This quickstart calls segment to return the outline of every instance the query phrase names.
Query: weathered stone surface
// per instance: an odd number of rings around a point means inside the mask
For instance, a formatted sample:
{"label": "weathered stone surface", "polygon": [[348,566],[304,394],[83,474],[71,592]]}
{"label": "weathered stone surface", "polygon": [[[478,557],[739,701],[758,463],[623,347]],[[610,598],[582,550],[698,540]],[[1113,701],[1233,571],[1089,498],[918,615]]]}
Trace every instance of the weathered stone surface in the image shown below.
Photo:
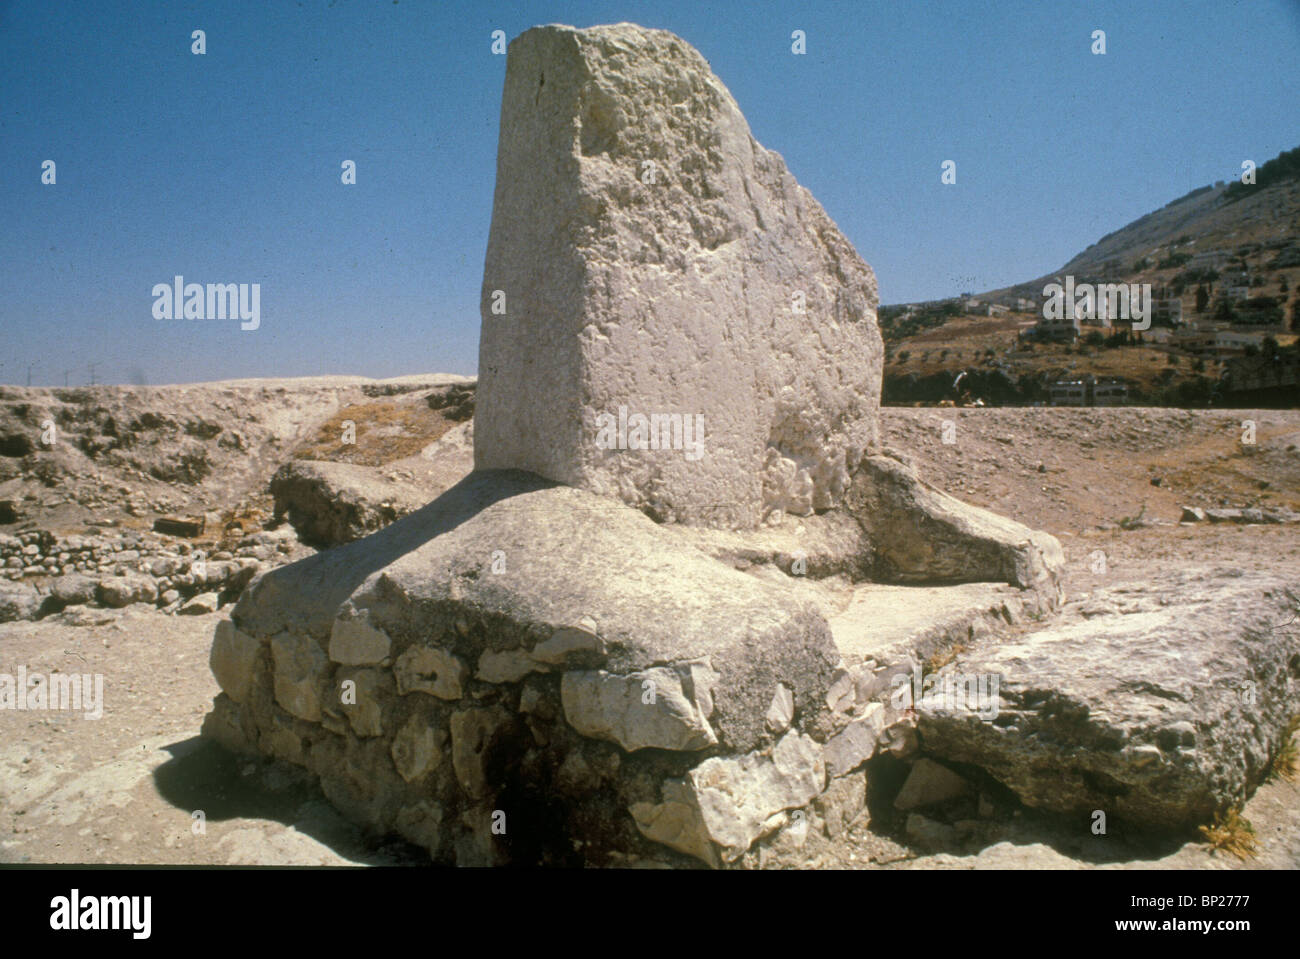
{"label": "weathered stone surface", "polygon": [[[390,675],[377,669],[365,668],[343,668],[335,675],[340,692],[340,709],[346,718],[353,732],[361,738],[379,736],[384,733],[382,700],[392,695],[395,690],[395,685]],[[344,684],[350,680],[354,685],[348,698],[343,695]]]}
{"label": "weathered stone surface", "polygon": [[605,645],[597,633],[597,624],[589,617],[585,617],[583,621],[573,626],[566,626],[556,629],[548,639],[534,647],[531,655],[538,662],[555,665],[572,665],[576,660],[589,659],[599,660],[605,653]]}
{"label": "weathered stone surface", "polygon": [[259,640],[238,630],[230,620],[223,620],[217,624],[209,661],[213,674],[221,688],[235,703],[244,704],[248,702],[255,664],[262,648]]}
{"label": "weathered stone surface", "polygon": [[412,692],[422,692],[447,700],[458,700],[463,694],[463,686],[468,674],[467,666],[458,658],[440,647],[411,646],[395,662],[393,668],[399,694],[404,696]]}
{"label": "weathered stone surface", "polygon": [[363,612],[355,617],[336,619],[330,634],[329,656],[332,661],[347,665],[369,665],[378,664],[388,657],[391,647],[391,639],[382,631],[371,624],[367,615]]}
{"label": "weathered stone surface", "polygon": [[270,484],[276,518],[286,517],[304,543],[319,547],[329,547],[354,540],[381,528],[422,505],[428,498],[420,490],[388,480],[371,468],[352,464],[321,461],[292,460],[277,471]]}
{"label": "weathered stone surface", "polygon": [[[752,528],[774,509],[805,513],[837,504],[848,482],[848,468],[876,439],[882,356],[875,276],[812,196],[796,183],[779,156],[757,144],[733,98],[695,49],[669,33],[624,24],[583,29],[551,25],[528,30],[511,43],[507,65],[492,224],[484,275],[475,450],[477,469],[518,468],[622,500],[672,522]],[[703,416],[702,445],[693,448],[684,433],[675,448],[603,449],[597,441],[602,413],[617,419],[622,406],[628,417],[681,414],[683,426]]]}
{"label": "weathered stone surface", "polygon": [[907,811],[941,803],[968,793],[970,788],[968,782],[961,776],[944,766],[926,758],[916,760],[894,802],[895,809]]}
{"label": "weathered stone surface", "polygon": [[6,622],[31,619],[35,617],[42,604],[42,598],[34,586],[23,583],[0,581],[0,622]]}
{"label": "weathered stone surface", "polygon": [[[708,659],[719,675],[710,725],[720,741],[736,751],[752,750],[767,735],[764,718],[778,681],[791,686],[796,701],[817,709],[838,656],[822,613],[781,584],[759,581],[700,553],[630,507],[520,473],[477,472],[431,504],[374,535],[267,573],[246,591],[231,614],[244,631],[265,637],[288,628],[327,640],[344,603],[370,609],[371,624],[394,635],[434,635],[447,627],[426,610],[439,603],[462,607],[468,614],[500,616],[524,645],[527,636],[547,636],[588,616],[598,622],[607,649],[605,671],[625,675],[658,665]],[[482,651],[457,638],[459,659],[474,663]],[[495,551],[506,556],[505,573],[492,573]]]}
{"label": "weathered stone surface", "polygon": [[95,601],[98,583],[89,577],[81,574],[73,573],[60,576],[53,581],[51,588],[51,594],[57,602],[65,606],[84,605]]}
{"label": "weathered stone surface", "polygon": [[1012,789],[1025,804],[1073,815],[1103,809],[1141,827],[1179,829],[1208,821],[1215,811],[1245,798],[1280,745],[1300,690],[1300,630],[1295,628],[1300,592],[1294,578],[1232,569],[1191,568],[1140,585],[1116,586],[1066,606],[1060,624],[963,654],[959,667],[966,673],[1002,675],[1000,714],[991,723],[965,708],[921,709],[918,728],[927,754],[979,766]]}
{"label": "weathered stone surface", "polygon": [[124,576],[114,576],[106,577],[99,583],[99,597],[102,604],[114,608],[121,608],[136,602],[152,602],[158,597],[155,582],[151,577],[135,574],[128,574]]}
{"label": "weathered stone surface", "polygon": [[867,780],[864,774],[859,773],[833,779],[822,794],[814,800],[814,808],[822,819],[827,836],[834,839],[844,834],[851,824],[866,814],[866,796]]}
{"label": "weathered stone surface", "polygon": [[602,671],[568,671],[562,676],[561,693],[566,720],[583,735],[615,742],[629,751],[652,748],[688,751],[702,749],[717,743],[717,738],[707,720],[713,709],[712,687],[717,683],[716,674],[704,664],[683,664],[673,668],[657,667],[624,675],[617,675]]}
{"label": "weathered stone surface", "polygon": [[279,705],[293,715],[305,720],[317,722],[321,719],[322,686],[329,664],[328,659],[318,643],[311,638],[294,633],[284,632],[273,637],[270,642],[274,668],[274,695]]}
{"label": "weathered stone surface", "polygon": [[739,858],[755,840],[781,827],[787,821],[783,811],[801,807],[823,792],[826,776],[818,744],[792,730],[769,750],[736,757],[714,757],[699,764],[682,780],[668,780],[662,786],[660,803],[637,803],[629,807],[637,827],[646,837],[693,856],[710,865]]}
{"label": "weathered stone surface", "polygon": [[[830,615],[829,620],[836,643],[857,679],[857,702],[888,697],[892,691],[891,679],[898,671],[910,672],[911,663],[921,662],[970,640],[1006,631],[1022,618],[1023,599],[1035,597],[1005,583],[968,583],[928,586],[863,583],[854,585],[848,603]],[[868,660],[897,667],[889,670],[881,666],[865,672],[856,667]]]}
{"label": "weathered stone surface", "polygon": [[907,465],[886,455],[870,455],[861,459],[846,505],[867,529],[875,549],[874,579],[885,582],[922,583],[1000,581],[1035,591],[1055,604],[1060,598],[1059,576],[1065,560],[1060,544],[1054,537],[983,509],[960,502],[921,481]]}
{"label": "weathered stone surface", "polygon": [[869,703],[863,716],[850,722],[845,729],[828,740],[823,751],[827,774],[832,778],[842,776],[855,769],[874,756],[885,727],[885,707],[880,703]]}
{"label": "weathered stone surface", "polygon": [[452,713],[450,723],[452,762],[457,779],[465,793],[472,799],[479,799],[487,794],[489,786],[485,764],[495,741],[509,721],[509,715],[499,705],[488,708],[473,708]]}
{"label": "weathered stone surface", "polygon": [[765,721],[768,729],[773,732],[779,734],[788,730],[793,719],[794,711],[793,692],[783,683],[778,683],[770,706],[765,716]]}
{"label": "weathered stone surface", "polygon": [[442,759],[447,736],[445,730],[433,728],[423,716],[415,713],[394,737],[391,748],[392,759],[398,772],[406,782],[414,782],[429,773]]}
{"label": "weathered stone surface", "polygon": [[638,829],[648,839],[692,856],[711,866],[720,866],[720,860],[717,848],[709,838],[695,794],[688,783],[678,780],[670,780],[662,785],[662,803],[636,803],[629,808]]}
{"label": "weathered stone surface", "polygon": [[785,810],[804,806],[822,791],[826,782],[820,747],[812,740],[791,730],[767,755],[752,753],[736,758],[712,758],[694,768],[687,777],[701,813],[701,821],[708,837],[723,849],[723,858],[730,860],[739,856],[763,834],[773,816]]}
{"label": "weathered stone surface", "polygon": [[533,671],[544,671],[546,667],[537,663],[532,656],[516,650],[496,651],[489,650],[480,655],[475,673],[475,678],[489,683],[516,683]]}
{"label": "weathered stone surface", "polygon": [[219,603],[218,593],[213,592],[205,592],[195,596],[181,606],[179,613],[183,615],[202,615],[211,613],[217,610]]}

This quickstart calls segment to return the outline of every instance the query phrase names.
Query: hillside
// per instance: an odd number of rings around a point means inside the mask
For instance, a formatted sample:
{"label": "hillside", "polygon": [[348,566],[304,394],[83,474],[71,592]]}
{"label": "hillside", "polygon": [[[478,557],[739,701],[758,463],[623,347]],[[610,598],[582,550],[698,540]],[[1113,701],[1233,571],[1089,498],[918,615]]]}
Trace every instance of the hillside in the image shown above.
{"label": "hillside", "polygon": [[[1295,175],[1294,150],[1261,167],[1256,186],[1218,183],[1199,188],[1099,239],[1053,273],[1007,287],[945,301],[881,307],[881,325],[887,348],[885,400],[897,404],[954,400],[964,391],[988,404],[1048,402],[1047,383],[1084,374],[1124,379],[1133,404],[1196,406],[1237,404],[1218,387],[1232,360],[1270,353],[1269,336],[1283,349],[1294,343],[1300,323],[1300,181]],[[1078,343],[1044,342],[1033,337],[1047,283],[1063,282],[1068,275],[1078,283],[1150,284],[1155,295],[1181,304],[1183,323],[1209,333],[1220,330],[1243,334],[1231,347],[1188,347],[1158,328],[1139,338],[1113,336],[1120,329],[1083,325]],[[967,373],[957,391],[951,386],[961,372]],[[991,303],[1000,315],[989,316]]]}

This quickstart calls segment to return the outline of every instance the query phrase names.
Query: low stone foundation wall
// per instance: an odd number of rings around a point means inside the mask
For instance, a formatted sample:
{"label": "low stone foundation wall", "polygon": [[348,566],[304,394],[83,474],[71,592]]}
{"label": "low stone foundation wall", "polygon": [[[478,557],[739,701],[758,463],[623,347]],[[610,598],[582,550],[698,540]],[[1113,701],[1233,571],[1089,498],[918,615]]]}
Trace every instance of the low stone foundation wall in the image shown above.
{"label": "low stone foundation wall", "polygon": [[[250,636],[227,620],[218,626],[211,662],[224,690],[204,724],[204,734],[237,751],[267,754],[316,773],[328,798],[349,817],[380,832],[394,832],[427,849],[435,860],[467,865],[526,863],[612,865],[648,859],[684,866],[671,849],[713,866],[739,857],[758,839],[782,826],[829,791],[849,819],[866,800],[861,778],[841,784],[882,748],[904,755],[916,745],[910,719],[888,708],[888,680],[872,674],[872,664],[830,672],[830,687],[820,703],[800,704],[801,724],[792,724],[796,707],[790,687],[776,683],[758,748],[741,753],[724,751],[710,722],[718,676],[707,659],[623,673],[566,668],[563,662],[599,636],[580,630],[559,630],[529,651],[483,651],[476,660],[464,657],[464,646],[409,646],[397,656],[387,635],[362,620],[341,621],[327,647],[307,635]],[[488,626],[464,623],[465,638]]]}
{"label": "low stone foundation wall", "polygon": [[[400,833],[442,861],[470,865],[530,862],[608,865],[637,861],[726,863],[815,803],[862,803],[862,785],[841,783],[883,748],[903,755],[915,747],[914,714],[890,702],[893,673],[911,674],[918,664],[895,651],[890,663],[856,654],[847,665],[821,611],[791,587],[729,568],[624,504],[518,472],[475,473],[439,499],[372,536],[272,572],[255,582],[216,633],[211,666],[223,690],[203,731],[233,749],[273,756],[311,769],[336,807],[377,831]],[[1014,590],[1032,604],[1042,600],[1035,591]]]}

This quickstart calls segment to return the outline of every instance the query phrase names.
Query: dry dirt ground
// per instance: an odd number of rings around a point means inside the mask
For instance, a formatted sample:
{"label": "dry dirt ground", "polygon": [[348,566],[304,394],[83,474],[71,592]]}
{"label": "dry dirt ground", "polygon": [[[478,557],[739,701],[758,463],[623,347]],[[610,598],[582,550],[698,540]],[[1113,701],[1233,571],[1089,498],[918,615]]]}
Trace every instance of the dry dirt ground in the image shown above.
{"label": "dry dirt ground", "polygon": [[[105,676],[104,718],[90,721],[73,712],[0,711],[0,862],[235,864],[416,864],[428,861],[423,852],[403,843],[365,835],[336,814],[314,786],[284,764],[236,758],[197,738],[200,724],[218,690],[207,664],[212,631],[222,613],[179,618],[139,604],[122,610],[77,608],[34,622],[0,624],[0,672],[81,672]],[[1067,588],[1071,595],[1143,577],[1160,564],[1196,562],[1300,570],[1300,526],[1178,525],[1181,505],[1300,507],[1300,411],[1240,411],[988,409],[890,409],[883,412],[885,443],[910,455],[929,480],[970,502],[997,510],[1060,536],[1068,559]],[[1192,840],[1153,845],[1135,837],[1093,837],[1087,827],[1039,818],[1032,811],[1004,809],[956,852],[926,856],[902,843],[888,810],[873,809],[834,841],[815,834],[797,848],[773,846],[749,857],[748,866],[847,868],[1300,868],[1300,785],[1280,780],[1262,785],[1243,809],[1257,832],[1258,854],[1244,862]],[[287,403],[296,411],[276,454],[284,461],[345,405],[364,401],[349,383],[347,396],[312,386],[316,400],[270,393],[258,402]],[[240,498],[263,490],[276,456],[247,469],[247,485],[221,494]],[[240,415],[268,422],[271,412],[247,409],[250,393],[241,395]],[[1242,420],[1254,420],[1256,444],[1242,445]],[[122,504],[108,501],[99,512],[116,515]],[[27,502],[38,521],[40,504]]]}

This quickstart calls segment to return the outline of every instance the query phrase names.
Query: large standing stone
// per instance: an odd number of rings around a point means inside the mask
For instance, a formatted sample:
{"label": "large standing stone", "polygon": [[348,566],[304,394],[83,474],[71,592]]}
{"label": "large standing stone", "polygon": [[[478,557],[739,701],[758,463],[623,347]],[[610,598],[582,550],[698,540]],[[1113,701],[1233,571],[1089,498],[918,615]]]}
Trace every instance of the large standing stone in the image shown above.
{"label": "large standing stone", "polygon": [[[503,99],[494,208],[484,275],[475,448],[476,468],[517,468],[623,500],[662,519],[698,525],[754,527],[774,508],[804,514],[838,504],[861,452],[876,443],[882,355],[875,275],[813,197],[792,178],[781,157],[756,143],[734,99],[697,51],[670,33],[623,24],[585,29],[549,25],[524,32],[510,46]],[[630,448],[641,438],[654,448]]]}

